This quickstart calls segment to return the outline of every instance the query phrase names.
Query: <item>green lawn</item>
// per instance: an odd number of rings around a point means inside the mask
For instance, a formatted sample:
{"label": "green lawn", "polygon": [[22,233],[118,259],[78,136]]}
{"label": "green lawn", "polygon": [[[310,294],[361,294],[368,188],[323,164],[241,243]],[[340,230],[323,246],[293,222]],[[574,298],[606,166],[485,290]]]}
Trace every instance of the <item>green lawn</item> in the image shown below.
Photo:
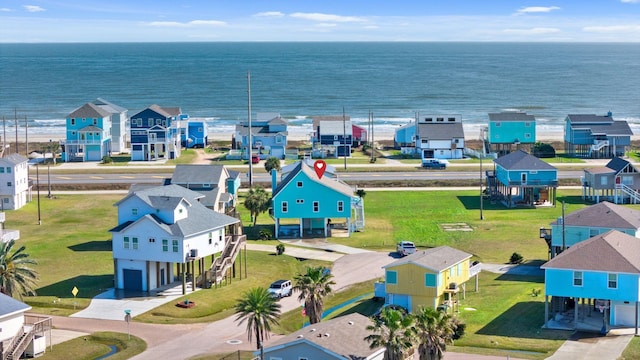
{"label": "green lawn", "polygon": [[631,341],[622,354],[622,356],[618,359],[621,360],[625,360],[640,359],[640,337],[633,337]]}
{"label": "green lawn", "polygon": [[146,343],[140,338],[121,333],[109,332],[97,332],[85,337],[79,337],[53,346],[52,351],[48,347],[45,354],[38,359],[43,360],[65,360],[69,359],[84,360],[96,359],[109,353],[111,350],[110,346],[115,346],[117,352],[107,358],[110,360],[121,360],[128,359],[143,352],[146,348]]}

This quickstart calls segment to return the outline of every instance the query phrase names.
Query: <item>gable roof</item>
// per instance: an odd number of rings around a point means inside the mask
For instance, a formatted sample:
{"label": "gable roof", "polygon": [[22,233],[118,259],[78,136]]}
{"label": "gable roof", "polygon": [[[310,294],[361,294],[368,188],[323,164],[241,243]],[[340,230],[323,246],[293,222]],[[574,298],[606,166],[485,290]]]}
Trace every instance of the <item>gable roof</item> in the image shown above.
{"label": "gable roof", "polygon": [[323,176],[322,178],[318,178],[314,170],[311,170],[311,167],[302,161],[299,161],[291,171],[278,185],[272,195],[273,199],[295,178],[298,173],[302,172],[309,179],[333,190],[341,193],[352,198],[353,194],[353,189],[348,185],[338,180]]}
{"label": "gable roof", "polygon": [[521,112],[502,112],[498,113],[489,113],[489,120],[492,121],[535,121],[535,116],[531,115]]}
{"label": "gable roof", "polygon": [[66,118],[100,118],[109,117],[111,114],[106,110],[92,103],[87,103],[71,112]]}
{"label": "gable roof", "polygon": [[539,159],[534,156],[529,154],[522,150],[518,150],[498,158],[494,160],[496,164],[508,170],[556,170],[556,168],[549,164]]}
{"label": "gable roof", "polygon": [[633,166],[630,162],[620,157],[615,157],[608,162],[605,167],[601,167],[590,169],[583,170],[588,173],[594,174],[615,173],[619,173],[624,170],[628,166]]}
{"label": "gable roof", "polygon": [[104,130],[101,128],[93,125],[89,125],[77,130],[80,132],[101,132]]}
{"label": "gable roof", "polygon": [[348,315],[338,317],[307,326],[281,338],[268,347],[264,349],[265,353],[271,352],[301,343],[306,343],[317,348],[327,350],[336,357],[340,356],[346,359],[368,359],[371,355],[385,352],[383,346],[371,349],[368,342],[363,339],[371,333],[365,328],[373,324],[370,318],[358,313],[353,313]]}
{"label": "gable roof", "polygon": [[541,266],[544,269],[557,269],[580,270],[610,272],[640,274],[640,240],[635,237],[613,230],[603,234],[601,234],[576,244]]}
{"label": "gable roof", "polygon": [[[297,163],[293,163],[282,167],[281,172],[282,176],[285,177],[291,172],[296,169],[297,165]],[[327,175],[330,175],[335,176],[336,174],[336,169],[333,165],[327,164],[326,163],[326,168],[323,177]],[[312,168],[314,167],[315,160],[307,158],[304,159],[300,161],[306,162],[305,163],[305,164]]]}
{"label": "gable roof", "polygon": [[471,257],[472,255],[463,251],[452,248],[448,246],[442,246],[433,248],[425,250],[420,250],[412,254],[384,266],[382,268],[389,268],[407,264],[413,264],[438,272],[445,270],[458,263]]}
{"label": "gable roof", "polygon": [[338,121],[342,122],[343,120],[349,122],[350,120],[350,116],[348,115],[326,115],[324,116],[314,116],[312,119],[312,126],[314,131],[316,130],[320,123],[320,121]]}
{"label": "gable roof", "polygon": [[96,100],[92,101],[92,103],[111,113],[123,113],[127,111],[128,110],[120,106],[114,104],[106,100],[99,97]]}
{"label": "gable roof", "polygon": [[176,197],[183,198],[190,203],[195,203],[204,195],[189,189],[187,189],[179,185],[172,184],[167,186],[139,187],[131,187],[129,192],[125,197],[114,204],[115,206],[119,206],[123,202],[132,197],[137,197],[148,204],[149,206],[153,206],[153,201],[149,198],[158,196],[167,197]]}
{"label": "gable roof", "polygon": [[451,123],[418,123],[417,128],[418,137],[421,139],[432,140],[449,140],[453,138],[464,138],[464,133],[463,126],[461,122],[455,122]]}
{"label": "gable roof", "polygon": [[171,178],[171,184],[212,184],[216,187],[222,177],[225,181],[229,177],[225,167],[222,165],[209,165],[187,164],[177,164]]}
{"label": "gable roof", "polygon": [[0,292],[0,318],[7,317],[13,315],[17,313],[23,313],[32,309],[32,307],[13,298]]}
{"label": "gable roof", "polygon": [[[605,201],[589,206],[565,215],[564,220],[565,225],[574,226],[601,227],[627,229],[640,229],[640,211]],[[561,224],[557,219],[551,225],[557,225]]]}
{"label": "gable roof", "polygon": [[319,121],[319,131],[320,135],[353,135],[353,129],[351,125],[351,121],[348,120],[343,123],[342,121]]}
{"label": "gable roof", "polygon": [[28,161],[28,158],[20,154],[16,153],[12,153],[12,154],[5,155],[4,157],[0,158],[0,160],[3,160],[10,163],[14,165],[17,165]]}
{"label": "gable roof", "polygon": [[570,123],[581,123],[585,124],[592,123],[590,124],[601,123],[609,123],[613,122],[612,116],[607,115],[603,116],[592,114],[570,114],[566,116]]}
{"label": "gable roof", "polygon": [[156,104],[152,104],[152,105],[130,117],[134,118],[143,112],[147,110],[150,110],[166,118],[175,117],[179,116],[181,113],[181,109],[178,107],[162,107]]}

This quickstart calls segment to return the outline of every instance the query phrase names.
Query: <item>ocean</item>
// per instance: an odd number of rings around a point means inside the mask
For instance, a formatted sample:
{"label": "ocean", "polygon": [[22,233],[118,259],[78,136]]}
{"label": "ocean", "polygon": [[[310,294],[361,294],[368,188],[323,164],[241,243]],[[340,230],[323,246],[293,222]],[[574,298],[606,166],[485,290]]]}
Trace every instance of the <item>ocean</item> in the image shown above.
{"label": "ocean", "polygon": [[13,131],[16,117],[21,128],[27,118],[30,134],[64,134],[64,118],[76,108],[98,97],[128,109],[130,116],[152,104],[178,106],[192,118],[206,119],[213,133],[231,133],[237,121],[246,121],[248,114],[247,72],[251,72],[251,94],[252,116],[262,112],[279,113],[290,122],[290,134],[303,138],[311,132],[311,117],[318,115],[349,115],[356,123],[366,124],[372,111],[376,134],[390,136],[394,129],[414,119],[417,114],[461,114],[466,132],[473,132],[488,121],[488,113],[515,110],[535,115],[539,132],[561,132],[566,114],[604,114],[611,111],[615,120],[627,120],[636,133],[640,132],[640,43],[489,43],[337,42],[237,43],[215,42],[211,43],[90,43],[68,44],[0,44],[0,114],[6,121],[7,131]]}

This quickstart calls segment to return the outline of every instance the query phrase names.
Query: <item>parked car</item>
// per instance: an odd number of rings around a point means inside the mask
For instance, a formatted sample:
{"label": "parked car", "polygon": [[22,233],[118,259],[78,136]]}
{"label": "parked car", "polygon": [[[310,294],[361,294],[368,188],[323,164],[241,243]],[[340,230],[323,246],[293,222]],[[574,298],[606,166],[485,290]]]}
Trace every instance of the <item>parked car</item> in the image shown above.
{"label": "parked car", "polygon": [[290,280],[277,280],[271,284],[268,290],[271,293],[277,298],[281,298],[287,296],[287,297],[292,295],[292,284]]}
{"label": "parked car", "polygon": [[402,256],[406,256],[412,254],[416,252],[416,248],[413,242],[409,241],[402,241],[398,243],[397,248],[397,252]]}
{"label": "parked car", "polygon": [[258,164],[260,161],[260,156],[256,154],[253,154],[251,158],[252,165],[253,164]]}
{"label": "parked car", "polygon": [[438,159],[423,159],[422,163],[422,167],[426,168],[437,169],[446,169],[446,164],[445,162]]}

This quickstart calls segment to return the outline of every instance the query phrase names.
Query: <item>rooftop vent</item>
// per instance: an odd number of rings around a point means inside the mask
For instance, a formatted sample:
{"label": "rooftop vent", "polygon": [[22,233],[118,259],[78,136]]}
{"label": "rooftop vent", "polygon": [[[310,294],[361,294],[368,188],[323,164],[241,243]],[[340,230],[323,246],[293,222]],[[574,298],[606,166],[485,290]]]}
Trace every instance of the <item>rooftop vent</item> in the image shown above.
{"label": "rooftop vent", "polygon": [[348,324],[350,325],[354,325],[354,322],[353,321],[349,321]]}
{"label": "rooftop vent", "polygon": [[297,338],[301,338],[305,337],[301,334],[297,336]]}
{"label": "rooftop vent", "polygon": [[317,329],[313,328],[309,330],[312,332],[315,332],[316,330]]}
{"label": "rooftop vent", "polygon": [[329,337],[331,335],[329,333],[325,333],[324,335],[325,337]]}

